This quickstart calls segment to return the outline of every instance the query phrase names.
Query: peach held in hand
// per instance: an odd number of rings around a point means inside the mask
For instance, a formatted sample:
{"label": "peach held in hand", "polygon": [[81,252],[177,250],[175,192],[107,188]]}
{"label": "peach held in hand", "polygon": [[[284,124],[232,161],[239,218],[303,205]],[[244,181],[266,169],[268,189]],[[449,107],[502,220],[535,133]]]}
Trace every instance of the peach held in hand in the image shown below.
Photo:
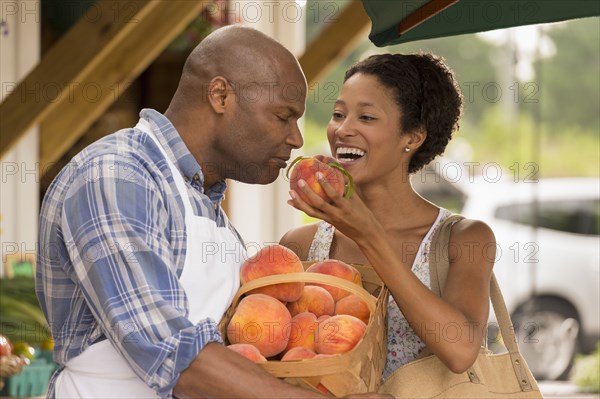
{"label": "peach held in hand", "polygon": [[[313,264],[305,271],[310,272],[326,274],[338,277],[354,283],[360,286],[362,286],[361,276],[357,269],[341,261],[332,259],[328,259],[314,264]],[[315,283],[307,283],[307,285],[313,285],[325,288],[332,296],[335,302],[337,302],[342,298],[351,294],[346,290],[328,285]]]}
{"label": "peach held in hand", "polygon": [[248,296],[241,300],[236,309],[227,326],[227,338],[231,344],[237,344],[242,343],[254,345],[260,352],[266,358],[277,355],[285,349],[288,344],[290,332],[290,325],[292,317],[286,307],[278,300],[270,296],[262,294],[254,294]]}
{"label": "peach held in hand", "polygon": [[[240,279],[242,285],[252,280],[270,275],[287,273],[304,272],[302,263],[297,255],[289,249],[280,245],[276,244],[266,246],[244,262],[240,269]],[[303,282],[295,283],[282,283],[263,287],[250,291],[251,294],[260,293],[271,296],[283,302],[293,302],[300,298],[302,294],[304,286]]]}
{"label": "peach held in hand", "polygon": [[335,315],[319,323],[315,337],[315,348],[318,354],[335,354],[347,352],[355,347],[365,334],[367,326],[359,319],[353,316],[347,315]]}
{"label": "peach held in hand", "polygon": [[[312,157],[298,157],[288,167],[286,176],[290,178],[290,188],[296,192],[304,202],[310,205],[314,205],[298,186],[298,181],[302,179],[314,192],[326,201],[331,201],[323,189],[316,177],[317,172],[323,173],[324,178],[338,193],[344,195],[347,199],[353,194],[354,186],[352,178],[339,162],[333,158],[320,155]],[[348,183],[346,186],[344,177],[348,178]],[[290,177],[289,174],[291,167],[294,167]]]}

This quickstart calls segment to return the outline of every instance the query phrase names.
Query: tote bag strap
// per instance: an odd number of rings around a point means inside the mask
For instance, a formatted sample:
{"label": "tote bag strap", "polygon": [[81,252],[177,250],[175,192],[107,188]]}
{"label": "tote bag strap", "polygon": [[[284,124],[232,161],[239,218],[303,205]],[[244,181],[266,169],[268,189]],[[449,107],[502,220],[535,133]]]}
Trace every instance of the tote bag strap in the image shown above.
{"label": "tote bag strap", "polygon": [[[453,225],[465,217],[458,214],[453,214],[442,222],[435,234],[431,243],[429,255],[429,265],[431,290],[437,295],[441,297],[445,286],[450,265],[448,249],[451,231]],[[503,297],[498,283],[492,271],[490,282],[490,296],[493,309],[496,316],[504,343],[510,355],[515,373],[526,389],[529,382],[521,355],[518,346],[511,320]]]}
{"label": "tote bag strap", "polygon": [[449,268],[449,256],[448,245],[453,225],[465,217],[461,215],[453,214],[441,222],[441,223],[433,237],[431,243],[428,258],[429,262],[430,282],[431,289],[437,296],[441,296],[446,281]]}

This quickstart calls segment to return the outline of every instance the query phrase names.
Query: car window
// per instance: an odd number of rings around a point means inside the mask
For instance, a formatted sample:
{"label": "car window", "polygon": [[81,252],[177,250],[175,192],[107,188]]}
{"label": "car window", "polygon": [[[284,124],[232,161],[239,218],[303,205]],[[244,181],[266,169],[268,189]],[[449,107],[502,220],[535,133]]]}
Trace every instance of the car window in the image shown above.
{"label": "car window", "polygon": [[498,207],[495,212],[496,218],[510,221],[530,226],[536,226],[564,232],[589,235],[600,235],[600,200],[596,199],[584,199],[578,200],[540,201],[537,205],[537,213],[535,203],[519,203]]}

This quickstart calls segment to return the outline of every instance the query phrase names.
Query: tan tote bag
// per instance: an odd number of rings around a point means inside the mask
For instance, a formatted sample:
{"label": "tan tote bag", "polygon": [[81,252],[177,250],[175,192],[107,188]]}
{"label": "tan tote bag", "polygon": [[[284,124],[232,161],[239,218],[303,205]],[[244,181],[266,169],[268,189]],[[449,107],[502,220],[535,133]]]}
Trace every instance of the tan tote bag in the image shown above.
{"label": "tan tote bag", "polygon": [[[543,398],[536,381],[520,353],[507,309],[495,276],[492,274],[490,285],[490,296],[493,307],[507,351],[500,354],[493,354],[483,345],[474,365],[465,372],[458,374],[451,371],[431,352],[401,367],[385,380],[379,389],[379,393],[388,393],[398,398]],[[430,268],[431,289],[440,297],[445,283],[449,267],[448,246],[452,225],[465,217],[459,215],[452,215],[442,223],[432,241],[429,258]]]}

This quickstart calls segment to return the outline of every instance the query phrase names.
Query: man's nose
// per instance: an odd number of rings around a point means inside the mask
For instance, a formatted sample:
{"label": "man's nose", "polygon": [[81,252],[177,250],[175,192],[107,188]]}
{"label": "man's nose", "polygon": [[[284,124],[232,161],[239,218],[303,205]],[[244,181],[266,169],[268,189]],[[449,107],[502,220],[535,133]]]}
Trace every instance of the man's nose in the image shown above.
{"label": "man's nose", "polygon": [[302,147],[304,143],[303,139],[302,134],[297,124],[295,124],[294,128],[293,128],[291,133],[288,137],[287,143],[293,147],[294,149],[298,149]]}

